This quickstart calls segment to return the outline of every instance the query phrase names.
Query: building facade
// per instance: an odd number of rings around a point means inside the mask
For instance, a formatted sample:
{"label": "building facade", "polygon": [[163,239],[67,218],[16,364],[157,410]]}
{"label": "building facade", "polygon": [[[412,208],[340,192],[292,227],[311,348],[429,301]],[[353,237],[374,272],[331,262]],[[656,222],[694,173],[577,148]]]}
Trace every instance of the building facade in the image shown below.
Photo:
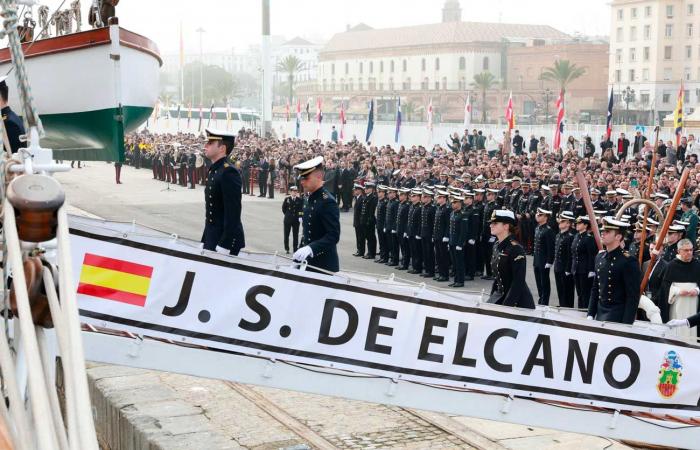
{"label": "building facade", "polygon": [[674,111],[682,79],[684,85],[686,114],[692,113],[700,103],[700,0],[613,0],[611,4],[611,22],[608,89],[614,92],[616,108],[629,124],[642,123],[651,124],[652,120],[659,121]]}

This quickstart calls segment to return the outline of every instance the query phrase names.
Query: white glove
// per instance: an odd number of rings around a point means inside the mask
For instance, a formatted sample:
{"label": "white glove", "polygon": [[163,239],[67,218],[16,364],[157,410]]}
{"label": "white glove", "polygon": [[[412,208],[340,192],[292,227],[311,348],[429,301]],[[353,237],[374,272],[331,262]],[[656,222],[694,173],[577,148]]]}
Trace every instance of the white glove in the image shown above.
{"label": "white glove", "polygon": [[496,237],[492,236],[489,240],[489,243],[494,243],[496,241]]}
{"label": "white glove", "polygon": [[396,230],[392,230],[392,234],[397,234],[397,231]]}
{"label": "white glove", "polygon": [[301,262],[305,261],[308,257],[313,257],[313,251],[310,246],[306,246],[299,248],[293,255],[293,260],[296,261]]}
{"label": "white glove", "polygon": [[407,233],[404,233],[403,237],[406,238],[408,238],[409,237]]}
{"label": "white glove", "polygon": [[468,241],[469,245],[473,245],[475,244],[475,240],[473,239],[472,239]]}
{"label": "white glove", "polygon": [[462,249],[462,247],[458,246],[456,246],[455,249],[459,251],[463,250]]}
{"label": "white glove", "polygon": [[670,328],[690,327],[690,325],[687,319],[674,319],[666,323],[666,325]]}
{"label": "white glove", "polygon": [[301,218],[298,219],[300,224],[304,223],[303,222],[303,218],[299,217]]}
{"label": "white glove", "polygon": [[572,274],[569,272],[565,272],[565,276],[569,276]]}
{"label": "white glove", "polygon": [[595,272],[589,272],[588,274],[588,278],[592,278],[595,277]]}
{"label": "white glove", "polygon": [[386,229],[384,227],[383,232],[386,233]]}
{"label": "white glove", "polygon": [[449,242],[449,238],[445,237],[443,237],[442,240],[443,243],[447,243]]}
{"label": "white glove", "polygon": [[587,317],[586,319],[591,321],[594,320],[593,316],[587,316]]}
{"label": "white glove", "polygon": [[230,250],[228,249],[226,249],[217,245],[215,250],[216,250],[217,253],[228,255],[230,254]]}
{"label": "white glove", "polygon": [[546,265],[545,263],[545,269],[548,269],[552,267],[552,264],[547,263]]}
{"label": "white glove", "polygon": [[416,241],[417,240],[421,240],[422,238],[419,236],[415,236]]}
{"label": "white glove", "polygon": [[202,250],[204,249],[204,243],[200,243],[199,245],[199,249]]}

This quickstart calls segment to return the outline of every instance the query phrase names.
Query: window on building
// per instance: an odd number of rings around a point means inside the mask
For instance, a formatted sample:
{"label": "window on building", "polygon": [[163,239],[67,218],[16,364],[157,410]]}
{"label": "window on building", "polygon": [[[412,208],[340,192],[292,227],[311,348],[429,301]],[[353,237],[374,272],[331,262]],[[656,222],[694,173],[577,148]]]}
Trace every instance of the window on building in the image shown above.
{"label": "window on building", "polygon": [[459,62],[459,70],[465,70],[466,68],[466,58],[464,57],[460,57]]}
{"label": "window on building", "polygon": [[358,78],[358,90],[361,91],[363,90],[363,80],[362,78]]}
{"label": "window on building", "polygon": [[435,58],[435,70],[438,71],[440,70],[440,58]]}
{"label": "window on building", "polygon": [[390,91],[393,91],[394,89],[394,82],[393,78],[389,78],[388,83],[388,87]]}
{"label": "window on building", "polygon": [[615,54],[615,62],[617,63],[621,63],[622,61],[622,49],[616,49]]}
{"label": "window on building", "polygon": [[684,99],[689,99],[690,93],[690,91],[686,89],[685,91],[684,89]]}
{"label": "window on building", "polygon": [[668,67],[663,69],[663,77],[664,81],[669,81],[671,80],[673,75],[673,71],[672,68]]}
{"label": "window on building", "polygon": [[332,63],[331,66],[331,75],[335,75],[335,63]]}
{"label": "window on building", "polygon": [[644,68],[642,74],[642,80],[645,81],[649,81],[649,70],[648,68]]}
{"label": "window on building", "polygon": [[424,90],[428,90],[429,88],[429,80],[426,76],[426,78],[424,78],[422,83],[421,84],[421,89]]}
{"label": "window on building", "polygon": [[683,77],[685,81],[690,81],[691,77],[691,68],[687,67],[685,68],[684,69],[684,75]]}
{"label": "window on building", "polygon": [[374,65],[372,61],[369,64],[369,72],[370,74],[373,73]]}
{"label": "window on building", "polygon": [[664,49],[664,58],[665,60],[669,60],[672,59],[672,46],[665,46]]}
{"label": "window on building", "polygon": [[650,98],[650,93],[647,91],[642,91],[640,94],[640,102],[642,105],[646,105],[649,104]]}
{"label": "window on building", "polygon": [[383,73],[384,71],[384,62],[382,61],[380,61],[380,73]]}
{"label": "window on building", "polygon": [[638,18],[637,17],[637,8],[631,8],[631,17],[634,19]]}
{"label": "window on building", "polygon": [[662,103],[666,104],[670,102],[670,98],[671,96],[670,92],[664,91],[662,95]]}
{"label": "window on building", "polygon": [[615,71],[615,82],[619,83],[620,81],[621,83],[621,69],[620,71],[619,69]]}
{"label": "window on building", "polygon": [[335,79],[331,80],[330,86],[330,90],[333,92],[335,91],[336,87],[335,80],[333,80]]}
{"label": "window on building", "polygon": [[613,94],[614,104],[620,104],[622,101],[622,94],[618,93]]}
{"label": "window on building", "polygon": [[345,73],[346,75],[349,74],[349,63],[346,62],[345,65]]}
{"label": "window on building", "polygon": [[406,72],[407,70],[407,60],[403,60],[402,68],[403,72]]}
{"label": "window on building", "polygon": [[635,62],[636,60],[636,48],[630,48],[629,51],[629,58],[630,62]]}
{"label": "window on building", "polygon": [[412,81],[410,77],[407,77],[404,83],[404,90],[411,90],[412,88]]}
{"label": "window on building", "polygon": [[373,91],[377,90],[376,89],[376,79],[374,78],[369,78],[368,83],[368,90]]}
{"label": "window on building", "polygon": [[692,16],[694,13],[694,5],[693,3],[689,3],[687,6],[687,15]]}
{"label": "window on building", "polygon": [[624,18],[624,10],[622,9],[618,9],[617,12],[617,19],[619,20],[623,20]]}
{"label": "window on building", "polygon": [[482,70],[484,71],[488,71],[489,69],[489,59],[488,57],[484,57],[482,63]]}
{"label": "window on building", "polygon": [[442,88],[443,90],[447,90],[447,79],[448,78],[444,77],[442,79]]}
{"label": "window on building", "polygon": [[362,74],[363,72],[363,67],[364,67],[362,62],[360,62],[359,65],[359,73]]}
{"label": "window on building", "polygon": [[395,62],[396,61],[392,60],[390,62],[390,72],[393,73],[395,72]]}
{"label": "window on building", "polygon": [[686,31],[687,37],[693,37],[693,24],[687,24]]}
{"label": "window on building", "polygon": [[643,50],[643,61],[649,61],[650,59],[650,47],[644,47]]}
{"label": "window on building", "polygon": [[424,71],[426,70],[426,60],[424,57],[421,61],[421,70]]}
{"label": "window on building", "polygon": [[616,39],[618,42],[622,42],[624,40],[623,35],[623,29],[622,27],[618,27],[616,31]]}
{"label": "window on building", "polygon": [[634,69],[630,69],[629,72],[629,82],[634,82],[636,81],[635,76],[635,71]]}
{"label": "window on building", "polygon": [[674,6],[672,5],[666,5],[666,17],[669,18],[673,18],[674,10]]}
{"label": "window on building", "polygon": [[686,46],[685,51],[686,49],[686,58],[690,59],[691,57],[692,59],[692,47],[690,46]]}
{"label": "window on building", "polygon": [[651,26],[649,25],[645,25],[644,28],[644,39],[646,40],[650,40],[651,38]]}
{"label": "window on building", "polygon": [[645,9],[645,17],[651,17],[652,13],[652,7],[650,6],[646,6]]}
{"label": "window on building", "polygon": [[632,26],[630,29],[630,41],[635,41],[637,38],[637,28],[636,26]]}
{"label": "window on building", "polygon": [[466,79],[463,77],[461,77],[459,81],[459,90],[463,90],[466,89]]}
{"label": "window on building", "polygon": [[671,24],[666,24],[665,29],[665,37],[667,38],[671,38],[673,34],[673,25]]}
{"label": "window on building", "polygon": [[434,88],[435,90],[439,90],[440,89],[440,85],[439,81],[435,81]]}

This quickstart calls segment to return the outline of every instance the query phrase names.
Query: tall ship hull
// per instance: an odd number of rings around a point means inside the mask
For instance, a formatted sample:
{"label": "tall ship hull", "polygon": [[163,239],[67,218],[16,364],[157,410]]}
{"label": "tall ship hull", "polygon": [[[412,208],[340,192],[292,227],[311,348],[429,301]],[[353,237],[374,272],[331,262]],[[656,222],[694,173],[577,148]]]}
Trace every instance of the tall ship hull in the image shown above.
{"label": "tall ship hull", "polygon": [[[55,159],[117,161],[124,158],[124,134],[134,130],[146,121],[152,113],[158,98],[160,69],[162,62],[157,46],[147,38],[117,26],[112,26],[41,40],[23,45],[33,96],[46,133],[41,145],[54,149]],[[7,81],[10,88],[10,106],[16,113],[22,115],[13,70]],[[9,49],[0,49],[0,75],[9,72],[12,66]]]}

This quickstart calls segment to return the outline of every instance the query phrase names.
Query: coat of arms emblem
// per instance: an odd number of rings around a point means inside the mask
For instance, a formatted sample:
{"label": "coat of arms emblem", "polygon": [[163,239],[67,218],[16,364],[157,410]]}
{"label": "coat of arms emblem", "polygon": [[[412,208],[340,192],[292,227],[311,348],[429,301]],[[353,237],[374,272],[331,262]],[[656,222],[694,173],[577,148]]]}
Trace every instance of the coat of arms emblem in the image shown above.
{"label": "coat of arms emblem", "polygon": [[669,398],[673,397],[679,388],[680,380],[682,376],[682,362],[679,355],[673,349],[665,353],[663,364],[660,366],[657,389],[661,396],[665,398]]}

